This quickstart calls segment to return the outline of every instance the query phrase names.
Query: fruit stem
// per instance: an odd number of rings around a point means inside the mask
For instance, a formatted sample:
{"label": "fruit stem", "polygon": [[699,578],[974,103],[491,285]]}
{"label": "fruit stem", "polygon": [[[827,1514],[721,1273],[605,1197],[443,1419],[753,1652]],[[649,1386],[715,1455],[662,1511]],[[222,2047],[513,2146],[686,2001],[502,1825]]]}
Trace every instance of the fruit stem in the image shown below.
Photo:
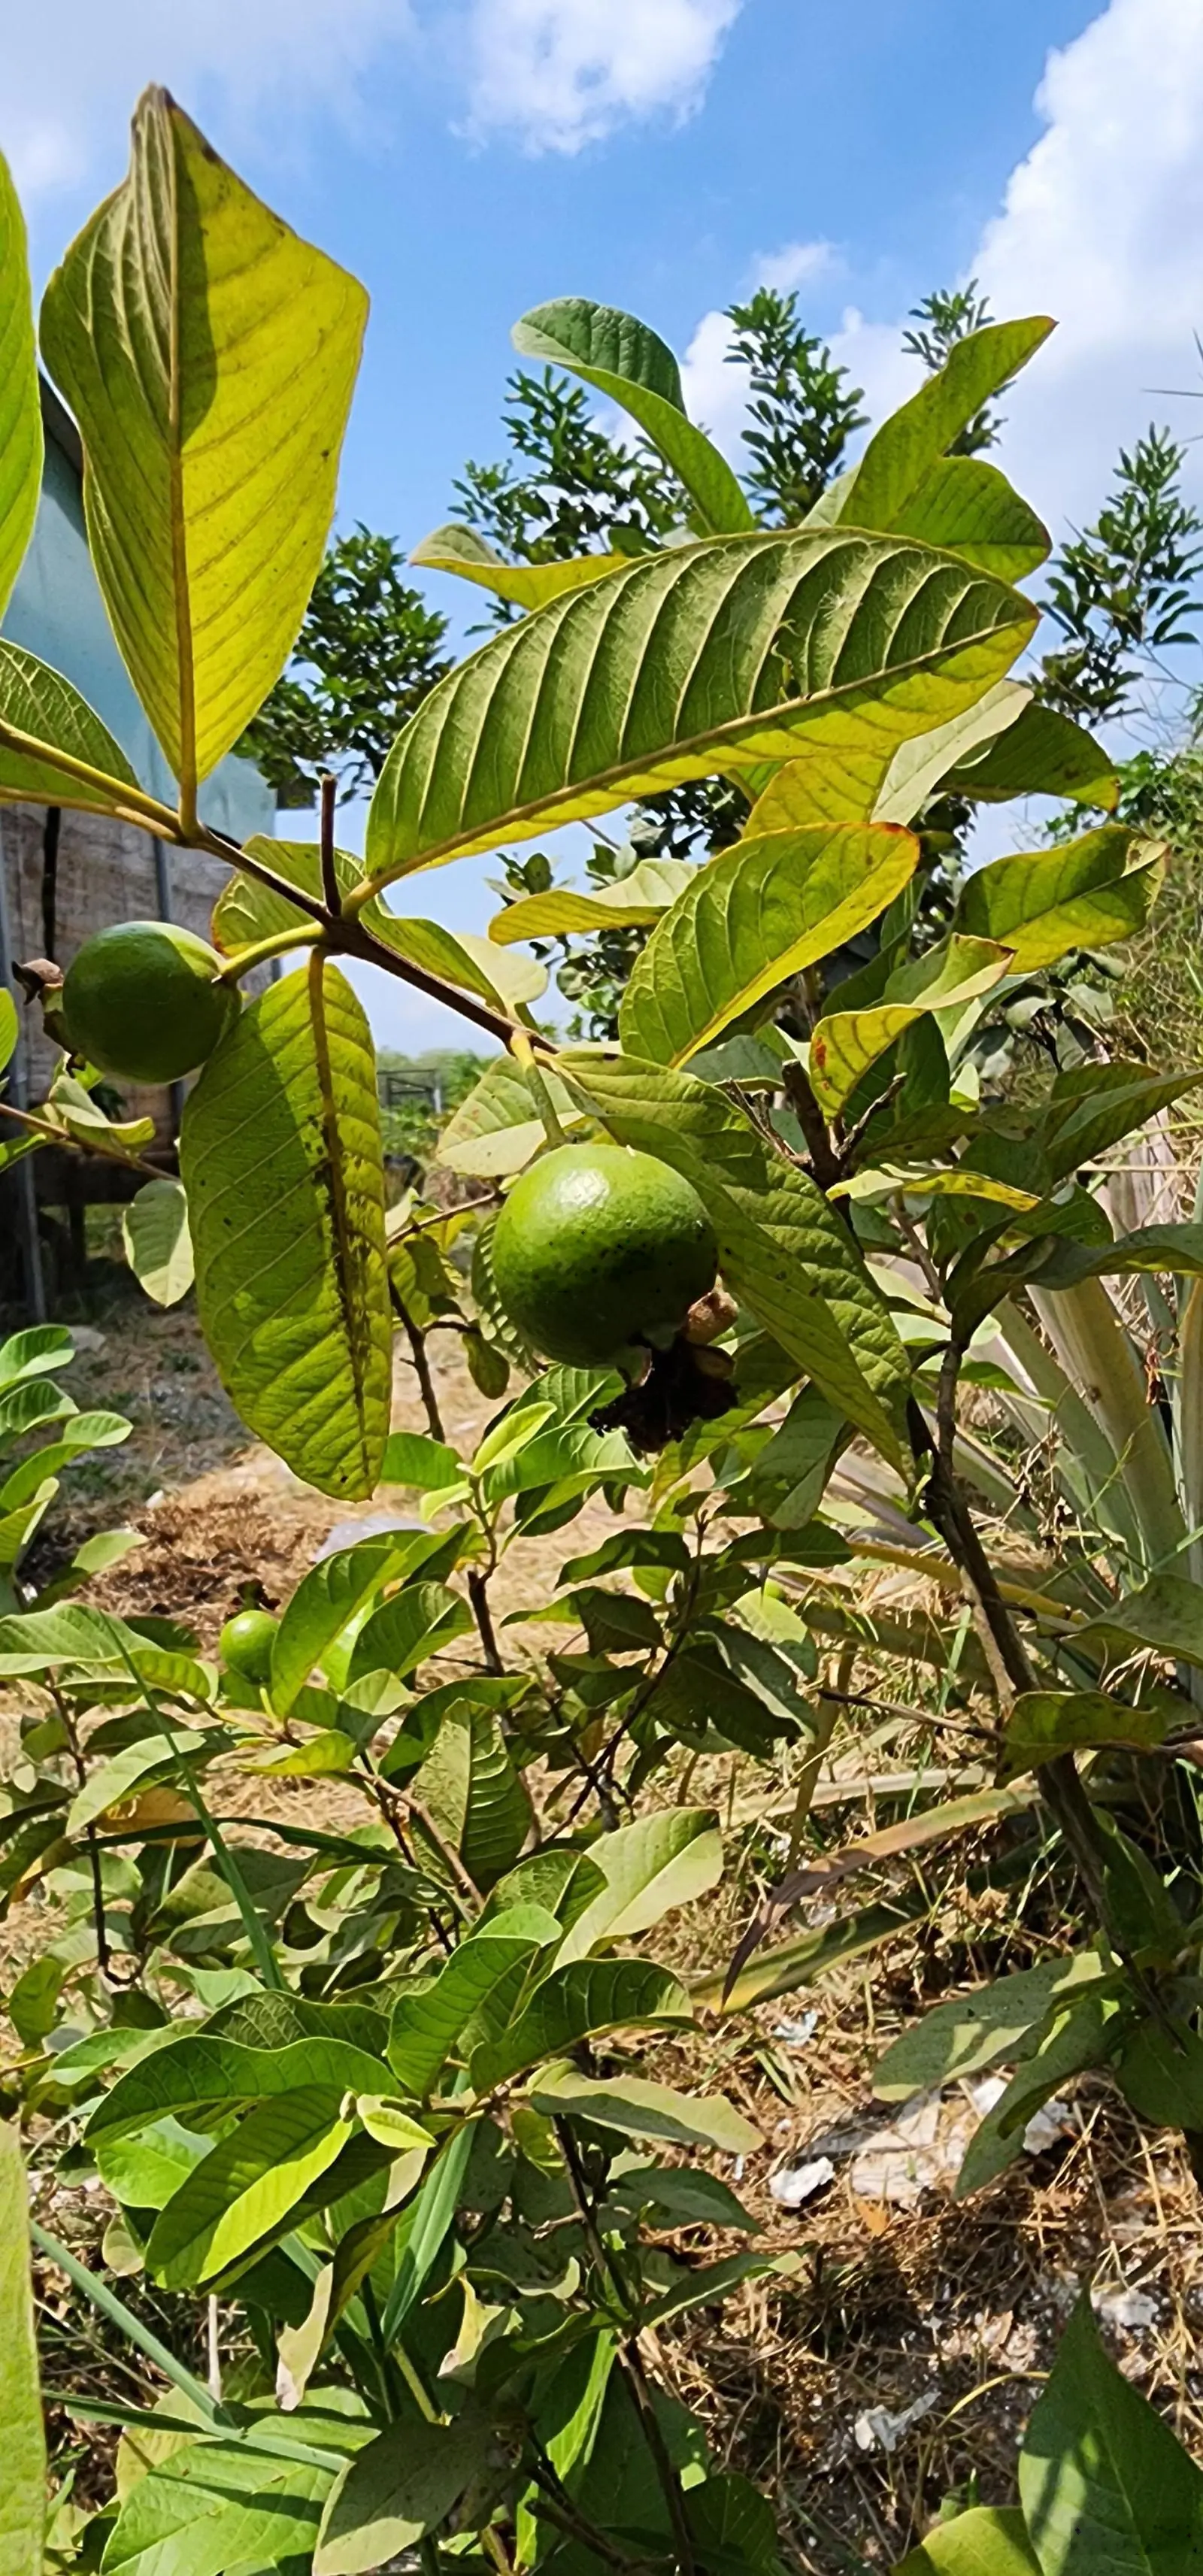
{"label": "fruit stem", "polygon": [[535,1058],[531,1040],[525,1031],[514,1029],[510,1039],[510,1051],[522,1070],[549,1143],[554,1147],[564,1146],[569,1141],[559,1120],[544,1076]]}
{"label": "fruit stem", "polygon": [[306,922],[275,934],[236,952],[214,980],[221,985],[231,985],[266,960],[295,948],[314,944],[319,935],[316,924]]}

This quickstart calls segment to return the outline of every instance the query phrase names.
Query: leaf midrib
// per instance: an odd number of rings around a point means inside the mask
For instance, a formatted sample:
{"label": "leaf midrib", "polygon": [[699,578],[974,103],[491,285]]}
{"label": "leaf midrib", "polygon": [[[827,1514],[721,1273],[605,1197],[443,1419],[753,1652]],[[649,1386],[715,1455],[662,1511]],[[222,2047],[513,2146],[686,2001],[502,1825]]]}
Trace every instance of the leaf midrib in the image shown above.
{"label": "leaf midrib", "polygon": [[343,909],[354,913],[396,879],[471,851],[479,843],[504,840],[517,824],[549,814],[577,796],[621,784],[624,778],[736,742],[744,735],[787,720],[804,709],[820,710],[867,693],[882,701],[899,681],[939,668],[943,663],[1011,631],[1019,633],[1034,631],[1036,611],[1029,618],[998,622],[977,628],[929,652],[815,694],[781,700],[698,734],[676,738],[658,753],[650,752],[567,783],[555,792],[512,807],[485,823],[457,833],[373,874],[353,890]]}

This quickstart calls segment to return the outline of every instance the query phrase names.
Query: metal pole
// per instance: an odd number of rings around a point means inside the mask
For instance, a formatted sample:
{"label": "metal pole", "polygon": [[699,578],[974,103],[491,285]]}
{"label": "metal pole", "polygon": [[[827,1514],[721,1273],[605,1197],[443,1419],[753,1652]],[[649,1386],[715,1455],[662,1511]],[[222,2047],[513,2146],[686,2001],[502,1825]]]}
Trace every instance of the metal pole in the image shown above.
{"label": "metal pole", "polygon": [[[45,1323],[48,1313],[38,1223],[32,1153],[21,1160],[14,1168],[18,1234],[21,1247],[27,1305],[35,1323]],[[0,812],[0,981],[10,993],[17,1011],[20,1034],[8,1075],[14,1107],[28,1107],[27,1050],[22,1014],[25,998],[18,993],[12,978],[12,937],[7,878],[8,865],[3,816]]]}

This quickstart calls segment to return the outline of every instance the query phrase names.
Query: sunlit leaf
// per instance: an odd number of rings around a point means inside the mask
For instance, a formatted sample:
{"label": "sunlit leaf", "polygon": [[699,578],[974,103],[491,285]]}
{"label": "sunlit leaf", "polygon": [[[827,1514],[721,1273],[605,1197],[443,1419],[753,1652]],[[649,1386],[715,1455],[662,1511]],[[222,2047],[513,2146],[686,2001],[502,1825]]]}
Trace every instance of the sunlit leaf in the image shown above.
{"label": "sunlit leaf", "polygon": [[925,2540],[893,2572],[893,2576],[1041,2576],[1041,2565],[1031,2545],[1021,2509],[977,2506],[933,2526]]}
{"label": "sunlit leaf", "polygon": [[689,2095],[660,2084],[631,2076],[585,2077],[570,2068],[554,2068],[539,2074],[529,2087],[533,2106],[553,2117],[586,2118],[627,2135],[737,2155],[754,2154],[761,2143],[758,2131],[722,2097]]}
{"label": "sunlit leaf", "polygon": [[490,2429],[483,2418],[443,2424],[418,2421],[395,2425],[380,2434],[350,2463],[328,2501],[313,2561],[313,2576],[363,2576],[413,2548],[423,2535],[443,2520],[486,2461]]}
{"label": "sunlit leaf", "polygon": [[81,427],[85,452],[84,498],[91,554],[122,654],[185,800],[232,746],[278,676],[301,624],[333,515],[339,451],[359,358],[368,301],[360,285],[284,225],[240,182],[165,90],[151,89],[135,111],[130,175],[94,214],[50,281],[42,312],[42,353]]}
{"label": "sunlit leaf", "polygon": [[954,1008],[992,989],[1012,968],[1011,952],[994,942],[955,935],[893,974],[879,1003],[858,1011],[836,1011],[819,1021],[812,1033],[808,1063],[810,1082],[827,1117],[838,1115],[866,1070],[917,1021],[929,1013]]}
{"label": "sunlit leaf", "polygon": [[889,523],[900,532],[958,554],[1001,579],[1017,583],[1046,560],[1052,542],[1047,529],[998,468],[980,457],[946,456],[939,458]]}
{"label": "sunlit leaf", "polygon": [[1048,318],[1038,317],[989,325],[965,336],[952,347],[943,366],[874,433],[856,469],[818,505],[813,517],[873,528],[893,529],[930,472],[986,401],[999,392],[1036,352],[1055,326]]}
{"label": "sunlit leaf", "polygon": [[4,2472],[0,2480],[0,2561],[7,2576],[43,2576],[43,2539],[46,2491],[46,2461],[31,2281],[27,2183],[17,2129],[8,2122],[0,2124],[0,2406],[4,2428]]}
{"label": "sunlit leaf", "polygon": [[479,2094],[548,2057],[562,2054],[582,2039],[616,2029],[642,2029],[691,2021],[693,2008],[679,1979],[649,1962],[634,1959],[580,1960],[553,1971],[536,1989],[524,2011],[504,2035],[474,2051],[470,2067],[472,2085]]}
{"label": "sunlit leaf", "polygon": [[399,736],[378,783],[368,821],[367,860],[374,888],[410,871],[602,811],[690,778],[795,757],[807,741],[842,740],[850,713],[871,708],[884,747],[929,730],[975,701],[1003,675],[1030,636],[1036,614],[1018,594],[964,565],[903,540],[837,529],[731,538],[666,550],[503,631],[435,688]]}
{"label": "sunlit leaf", "polygon": [[8,166],[0,155],[0,613],[7,604],[31,536],[41,494],[43,440],[24,220]]}
{"label": "sunlit leaf", "polygon": [[178,1303],[194,1282],[194,1263],[185,1190],[180,1182],[167,1177],[146,1183],[122,1213],[122,1238],[129,1266],[152,1301],[164,1308]]}
{"label": "sunlit leaf", "polygon": [[1090,1951],[1009,1974],[931,2009],[885,2051],[874,2072],[873,2091],[881,2101],[902,2101],[914,2093],[968,2078],[1024,2055],[1053,2006],[1079,1987],[1099,1981],[1106,1972],[1100,1956]]}
{"label": "sunlit leaf", "polygon": [[1161,848],[1138,840],[1124,825],[1102,825],[1075,841],[1035,853],[1001,858],[969,876],[957,905],[956,930],[998,941],[1013,950],[1015,972],[1027,974],[1054,963],[1071,948],[1100,946],[1133,936],[1146,922],[1160,887],[1163,871]]}
{"label": "sunlit leaf", "polygon": [[1134,1708],[1101,1693],[1086,1691],[1036,1691],[1019,1695],[1008,1714],[1000,1750],[999,1777],[1006,1781],[1070,1751],[1086,1751],[1119,1745],[1142,1750],[1154,1749],[1166,1735],[1170,1715],[1165,1705]]}
{"label": "sunlit leaf", "polygon": [[328,2170],[352,2134],[352,2124],[338,2116],[342,2092],[316,2082],[296,2088],[286,2096],[260,2103],[196,2166],[159,2215],[146,2250],[147,2265],[155,2279],[168,2288],[195,2287],[226,2270],[261,2239],[273,2235],[318,2177]]}
{"label": "sunlit leaf", "polygon": [[532,610],[565,593],[585,586],[623,568],[630,558],[620,553],[602,553],[547,563],[511,564],[500,557],[476,529],[450,521],[436,529],[411,552],[409,560],[412,566],[455,574],[526,610]]}
{"label": "sunlit leaf", "polygon": [[1019,2496],[1043,2576],[1142,2576],[1187,2576],[1203,2563],[1203,2475],[1165,2421],[1106,2355],[1085,2292],[1062,2338],[1052,2375],[1029,2418],[1019,2462]]}
{"label": "sunlit leaf", "polygon": [[[119,813],[128,802],[127,790],[139,795],[137,779],[123,751],[73,684],[47,664],[5,638],[0,638],[0,802],[49,803],[111,813]],[[81,777],[80,770],[99,774]]]}
{"label": "sunlit leaf", "polygon": [[624,1050],[649,1062],[680,1064],[783,982],[868,927],[910,880],[920,857],[917,840],[896,826],[870,825],[815,826],[742,841],[698,870],[639,955],[622,997],[619,1024]]}
{"label": "sunlit leaf", "polygon": [[582,891],[572,888],[560,888],[512,902],[490,922],[489,941],[504,946],[525,939],[548,938],[624,926],[653,926],[683,891],[695,872],[684,862],[668,858],[645,858],[623,878]]}
{"label": "sunlit leaf", "polygon": [[690,496],[692,524],[703,534],[737,532],[754,526],[753,514],[734,472],[708,438],[687,419],[678,364],[670,349],[651,328],[619,309],[570,296],[532,308],[514,327],[511,338],[519,353],[570,370],[627,410],[669,463]]}
{"label": "sunlit leaf", "polygon": [[[546,1140],[546,1132],[522,1069],[511,1056],[500,1056],[491,1064],[445,1126],[439,1142],[437,1161],[466,1176],[492,1179],[505,1177],[524,1168]],[[557,1116],[568,1124],[579,1118],[570,1095],[551,1070],[544,1075]]]}
{"label": "sunlit leaf", "polygon": [[674,1908],[693,1902],[719,1883],[723,1865],[722,1842],[713,1810],[671,1807],[599,1837],[591,1846],[589,1857],[602,1874],[604,1885],[574,1922],[561,1949],[561,1961],[583,1957],[600,1942],[625,1939],[649,1928]]}
{"label": "sunlit leaf", "polygon": [[315,955],[307,972],[284,978],[247,1006],[206,1066],[184,1109],[180,1154],[195,1250],[197,1299],[202,1327],[227,1393],[243,1418],[305,1481],[344,1500],[371,1494],[378,1479],[390,1417],[392,1340],[384,1241],[384,1178],[374,1052],[363,1008],[339,971]]}

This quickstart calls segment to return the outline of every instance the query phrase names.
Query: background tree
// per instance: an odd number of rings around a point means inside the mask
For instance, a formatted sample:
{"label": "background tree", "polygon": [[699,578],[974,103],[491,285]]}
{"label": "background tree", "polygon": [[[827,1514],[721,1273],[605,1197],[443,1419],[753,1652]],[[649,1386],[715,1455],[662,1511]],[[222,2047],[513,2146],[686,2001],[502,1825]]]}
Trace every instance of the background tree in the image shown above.
{"label": "background tree", "polygon": [[[978,280],[972,277],[963,288],[933,291],[911,310],[910,319],[920,327],[903,333],[904,352],[919,358],[930,374],[939,371],[956,343],[990,324],[994,318],[987,298],[978,292]],[[965,428],[951,441],[948,453],[972,457],[998,444],[1004,422],[995,404],[984,404]]]}
{"label": "background tree", "polygon": [[747,366],[750,390],[749,413],[753,426],[744,432],[744,443],[753,461],[742,477],[750,501],[768,524],[792,525],[804,518],[842,468],[849,440],[868,420],[859,408],[864,392],[848,383],[848,371],[833,360],[829,347],[816,335],[808,335],[797,317],[797,296],[762,286],[746,303],[734,303],[726,312],[733,331],[726,361]]}
{"label": "background tree", "polygon": [[334,541],[319,572],[298,641],[285,672],[242,737],[238,749],[256,760],[284,808],[311,807],[322,767],[335,771],[345,797],[371,788],[395,733],[451,665],[443,647],[449,624],[404,577],[406,560],[397,541],[358,524],[353,532]]}
{"label": "background tree", "polygon": [[[685,505],[680,486],[655,451],[642,440],[621,446],[596,424],[585,390],[547,367],[537,377],[519,368],[507,382],[502,420],[512,453],[497,464],[468,463],[453,485],[459,519],[474,529],[510,562],[536,564],[565,560],[592,551],[642,552],[682,523]],[[496,601],[492,612],[497,622],[507,622],[519,613],[510,603]]]}
{"label": "background tree", "polygon": [[1096,522],[1062,548],[1054,560],[1044,607],[1066,641],[1044,659],[1039,687],[1045,703],[1084,721],[1110,721],[1128,712],[1143,681],[1157,674],[1157,657],[1164,651],[1199,641],[1191,621],[1201,604],[1190,595],[1203,561],[1203,516],[1183,499],[1180,480],[1185,451],[1166,430],[1153,424],[1131,452],[1121,450],[1113,487]]}

